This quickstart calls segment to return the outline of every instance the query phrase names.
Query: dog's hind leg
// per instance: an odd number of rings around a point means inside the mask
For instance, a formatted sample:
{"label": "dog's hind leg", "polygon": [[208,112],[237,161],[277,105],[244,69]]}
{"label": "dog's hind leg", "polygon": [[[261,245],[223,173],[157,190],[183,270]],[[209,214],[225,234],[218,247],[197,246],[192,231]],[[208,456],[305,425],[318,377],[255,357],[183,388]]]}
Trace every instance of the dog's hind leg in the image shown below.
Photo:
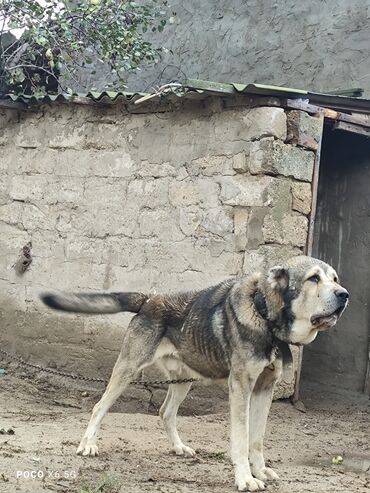
{"label": "dog's hind leg", "polygon": [[133,379],[136,374],[138,369],[134,361],[129,361],[125,360],[120,356],[115,365],[107,387],[100,401],[95,405],[87,428],[77,450],[77,455],[89,455],[93,456],[98,455],[98,446],[96,445],[97,435],[100,428],[101,421],[106,413],[121,394],[129,383],[131,379]]}
{"label": "dog's hind leg", "polygon": [[[191,387],[191,383],[185,383],[181,384],[170,384],[165,400],[160,409],[159,414],[162,419],[167,435],[171,445],[171,449],[178,455],[193,456],[195,455],[195,451],[183,443],[178,433],[176,424],[177,418],[177,414],[179,407],[187,395]],[[167,368],[168,375],[171,379],[178,378],[184,378],[187,376],[178,372],[172,371]]]}
{"label": "dog's hind leg", "polygon": [[158,347],[160,340],[160,336],[150,329],[150,327],[141,327],[139,319],[133,320],[126,331],[121,352],[115,364],[107,387],[101,399],[94,407],[88,426],[77,450],[77,455],[89,455],[93,456],[98,455],[97,436],[101,422],[105,414],[125,389],[130,382],[136,375],[138,371],[152,363],[154,358],[156,348]]}
{"label": "dog's hind leg", "polygon": [[195,452],[193,449],[183,444],[177,430],[176,422],[177,420],[177,412],[179,407],[185,398],[189,391],[192,383],[185,383],[183,384],[176,384],[170,385],[166,398],[160,410],[160,415],[163,421],[165,429],[171,445],[172,449],[177,455],[194,456]]}
{"label": "dog's hind leg", "polygon": [[259,377],[256,383],[252,394],[250,406],[250,449],[249,454],[252,474],[257,478],[263,481],[267,479],[278,479],[279,477],[274,470],[265,466],[263,451],[263,442],[267,420],[272,400],[274,387],[281,374],[281,360],[276,360],[272,365],[266,368]]}

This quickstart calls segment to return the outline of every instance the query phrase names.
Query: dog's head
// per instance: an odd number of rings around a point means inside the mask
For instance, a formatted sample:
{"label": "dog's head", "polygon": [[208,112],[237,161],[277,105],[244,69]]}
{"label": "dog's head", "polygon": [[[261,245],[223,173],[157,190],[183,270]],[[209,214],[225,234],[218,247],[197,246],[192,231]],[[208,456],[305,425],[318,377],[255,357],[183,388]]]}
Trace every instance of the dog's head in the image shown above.
{"label": "dog's head", "polygon": [[340,285],[336,271],[329,265],[319,260],[304,256],[299,256],[293,258],[284,265],[271,268],[267,274],[262,280],[265,300],[268,312],[268,316],[274,335],[283,341],[294,344],[308,344],[314,340],[318,332],[328,329],[336,324],[347,305],[349,296],[348,291]]}

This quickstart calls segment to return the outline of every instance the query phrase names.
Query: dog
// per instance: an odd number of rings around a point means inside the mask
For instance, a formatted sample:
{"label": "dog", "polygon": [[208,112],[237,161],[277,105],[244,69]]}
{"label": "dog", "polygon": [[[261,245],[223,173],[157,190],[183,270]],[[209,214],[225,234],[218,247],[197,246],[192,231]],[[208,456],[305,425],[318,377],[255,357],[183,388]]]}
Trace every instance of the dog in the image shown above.
{"label": "dog", "polygon": [[[297,256],[283,264],[245,278],[227,280],[215,286],[199,291],[163,296],[129,292],[111,293],[62,294],[46,293],[41,296],[44,303],[52,308],[69,312],[94,314],[126,312],[135,313],[125,333],[122,348],[103,396],[95,406],[86,431],[77,450],[77,455],[94,456],[98,454],[97,434],[104,415],[139,371],[157,361],[170,379],[179,379],[194,377],[209,381],[228,379],[231,422],[231,456],[235,473],[235,482],[239,491],[256,491],[265,489],[264,481],[279,479],[274,470],[266,466],[263,453],[263,440],[274,387],[282,372],[283,356],[290,353],[288,344],[305,345],[313,341],[319,332],[334,326],[348,304],[349,293],[339,283],[338,276],[333,268],[320,260],[304,256]],[[171,384],[160,412],[172,449],[178,455],[194,456],[195,451],[183,443],[176,429],[177,410],[191,388],[191,383]]]}

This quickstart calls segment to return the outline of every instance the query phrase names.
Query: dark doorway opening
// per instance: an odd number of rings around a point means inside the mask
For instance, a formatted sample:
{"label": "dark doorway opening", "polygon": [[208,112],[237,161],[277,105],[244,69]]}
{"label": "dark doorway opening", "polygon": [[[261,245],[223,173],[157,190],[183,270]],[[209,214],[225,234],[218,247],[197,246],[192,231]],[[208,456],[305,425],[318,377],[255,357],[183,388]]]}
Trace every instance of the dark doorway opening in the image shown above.
{"label": "dark doorway opening", "polygon": [[318,335],[314,343],[304,349],[303,364],[303,384],[319,384],[337,391],[370,392],[369,373],[370,301],[370,139],[356,134],[337,130],[333,131],[330,127],[325,127],[322,144],[318,193],[317,212],[314,232],[313,255],[331,264],[337,269],[341,282],[350,291],[350,304],[337,326],[329,331]]}

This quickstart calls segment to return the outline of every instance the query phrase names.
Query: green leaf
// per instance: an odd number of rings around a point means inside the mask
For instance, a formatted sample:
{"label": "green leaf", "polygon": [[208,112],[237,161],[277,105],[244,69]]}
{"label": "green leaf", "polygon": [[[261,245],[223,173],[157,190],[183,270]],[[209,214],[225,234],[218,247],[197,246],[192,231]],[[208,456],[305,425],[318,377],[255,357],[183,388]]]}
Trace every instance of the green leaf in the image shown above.
{"label": "green leaf", "polygon": [[16,29],[20,26],[19,25],[16,21],[12,20],[13,21],[8,22],[8,27],[11,29]]}

